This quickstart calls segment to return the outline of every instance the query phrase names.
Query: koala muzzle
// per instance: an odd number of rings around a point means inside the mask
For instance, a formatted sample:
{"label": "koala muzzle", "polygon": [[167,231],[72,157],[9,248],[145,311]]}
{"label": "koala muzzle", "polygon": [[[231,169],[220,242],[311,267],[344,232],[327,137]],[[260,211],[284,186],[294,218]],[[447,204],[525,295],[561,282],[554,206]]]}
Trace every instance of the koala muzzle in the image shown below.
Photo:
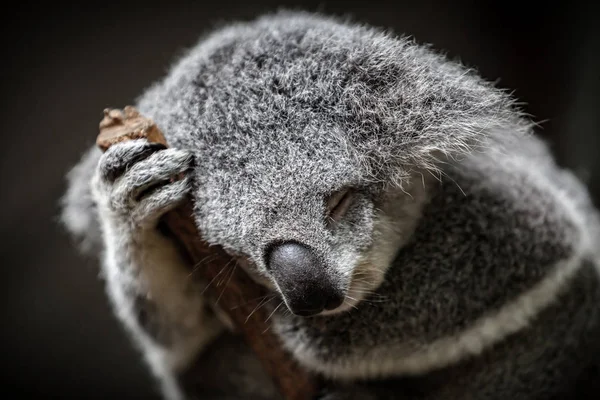
{"label": "koala muzzle", "polygon": [[301,244],[294,242],[286,242],[273,247],[268,257],[268,266],[280,289],[290,311],[297,315],[304,316],[316,315],[324,310],[332,310],[340,306],[345,298],[342,291],[331,278],[324,264],[312,250]]}

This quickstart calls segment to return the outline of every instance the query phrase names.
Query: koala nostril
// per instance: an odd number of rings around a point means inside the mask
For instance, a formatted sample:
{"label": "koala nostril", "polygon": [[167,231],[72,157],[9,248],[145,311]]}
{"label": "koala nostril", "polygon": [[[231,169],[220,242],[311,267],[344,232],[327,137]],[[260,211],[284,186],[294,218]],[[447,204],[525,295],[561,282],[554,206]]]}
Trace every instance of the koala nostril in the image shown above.
{"label": "koala nostril", "polygon": [[328,297],[326,304],[325,302],[325,310],[333,310],[339,307],[343,302],[344,298],[342,295],[338,294],[334,294]]}
{"label": "koala nostril", "polygon": [[301,298],[297,298],[293,296],[287,299],[291,310],[294,314],[302,316],[308,316],[315,315],[325,310],[332,310],[338,307],[343,303],[343,296],[331,292],[329,288],[319,287],[314,287],[316,288],[306,290]]}

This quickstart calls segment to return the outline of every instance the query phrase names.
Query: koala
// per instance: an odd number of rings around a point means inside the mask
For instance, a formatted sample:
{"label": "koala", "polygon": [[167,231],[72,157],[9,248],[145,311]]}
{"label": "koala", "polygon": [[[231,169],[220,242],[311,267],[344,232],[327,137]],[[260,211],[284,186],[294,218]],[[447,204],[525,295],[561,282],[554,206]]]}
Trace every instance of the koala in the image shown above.
{"label": "koala", "polygon": [[195,273],[202,265],[191,265],[163,229],[160,217],[190,196],[194,203],[194,221],[206,241],[248,261],[242,268],[273,294],[260,303],[272,313],[267,323],[296,362],[328,383],[319,396],[323,399],[540,399],[583,398],[597,386],[600,355],[600,217],[582,180],[556,163],[547,144],[536,135],[534,124],[509,94],[433,48],[371,26],[316,13],[281,11],[214,29],[177,60],[163,79],[145,89],[134,105],[165,132],[170,148],[141,139],[114,145],[104,153],[91,147],[68,175],[68,188],[62,200],[62,222],[87,252],[98,257],[109,300],[116,315],[143,356],[165,399],[279,399],[279,395],[242,340],[203,293],[208,284]]}

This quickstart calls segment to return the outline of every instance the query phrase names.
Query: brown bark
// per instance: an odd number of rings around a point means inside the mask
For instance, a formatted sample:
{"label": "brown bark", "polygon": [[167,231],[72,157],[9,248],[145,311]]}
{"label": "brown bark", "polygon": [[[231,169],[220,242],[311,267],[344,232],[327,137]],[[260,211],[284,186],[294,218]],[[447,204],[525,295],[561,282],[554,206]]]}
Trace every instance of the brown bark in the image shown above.
{"label": "brown bark", "polygon": [[[232,273],[225,269],[228,263],[236,262],[221,249],[215,246],[208,247],[199,234],[192,216],[192,198],[187,203],[165,215],[164,222],[194,265],[202,265],[197,272],[202,275],[207,282],[211,282],[206,291],[207,298],[218,302],[218,306],[229,316],[235,327],[242,335],[261,361],[266,371],[273,379],[284,398],[294,400],[305,400],[313,398],[317,387],[315,377],[303,370],[283,348],[277,337],[268,328],[269,315],[266,309],[258,307],[261,300],[267,293],[266,289],[255,282],[239,267],[233,269]],[[142,138],[167,145],[165,138],[153,121],[140,115],[134,108],[128,106],[122,110],[105,110],[96,144],[104,151],[113,144],[126,140]],[[218,287],[214,282],[220,279],[225,281],[226,287]]]}

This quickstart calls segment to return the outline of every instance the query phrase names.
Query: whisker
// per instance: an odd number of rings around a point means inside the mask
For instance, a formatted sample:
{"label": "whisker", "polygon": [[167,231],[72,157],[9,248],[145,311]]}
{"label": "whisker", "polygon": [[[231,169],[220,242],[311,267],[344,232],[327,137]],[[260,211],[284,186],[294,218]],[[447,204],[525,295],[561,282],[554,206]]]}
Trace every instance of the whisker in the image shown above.
{"label": "whisker", "polygon": [[353,279],[366,276],[370,274],[370,272],[366,271],[357,271],[353,273],[352,274],[352,279]]}
{"label": "whisker", "polygon": [[232,310],[236,309],[253,301],[262,300],[268,297],[276,297],[276,294],[266,294],[268,295],[261,296],[256,298],[250,299],[231,308],[229,309]]}
{"label": "whisker", "polygon": [[217,275],[215,275],[207,285],[201,292],[200,295],[203,295],[210,285],[218,278],[221,273],[226,269],[227,265],[223,266]]}
{"label": "whisker", "polygon": [[[216,286],[219,287],[227,278],[229,271],[228,269],[228,271],[222,279],[220,279]],[[231,267],[230,266],[234,260],[232,258],[225,266],[225,268]]]}
{"label": "whisker", "polygon": [[388,297],[379,295],[375,293],[364,292],[352,290],[351,292],[354,294],[359,294],[364,296],[364,298],[362,301],[380,302],[384,302],[389,300],[389,298]]}
{"label": "whisker", "polygon": [[387,296],[383,296],[378,294],[378,293],[368,291],[352,290],[351,292],[353,293],[360,294],[371,297],[372,298],[387,298]]}
{"label": "whisker", "polygon": [[201,260],[192,267],[192,270],[187,277],[188,278],[189,278],[202,266],[213,261],[217,257],[214,255],[208,255]]}
{"label": "whisker", "polygon": [[281,301],[280,302],[278,305],[271,313],[265,321],[265,323],[269,321],[269,320],[274,314],[281,306],[281,305],[285,302]]}
{"label": "whisker", "polygon": [[238,265],[236,261],[232,269],[231,275],[230,273],[229,277],[216,301],[215,304],[218,304],[219,301],[227,287],[231,279],[235,273],[237,266]]}
{"label": "whisker", "polygon": [[344,304],[345,304],[355,309],[358,309],[356,305],[350,303],[345,300],[344,299]]}
{"label": "whisker", "polygon": [[265,301],[265,299],[261,300],[259,303],[248,316],[245,321],[245,323],[247,323],[251,316],[260,308],[272,300],[272,298],[269,299]]}
{"label": "whisker", "polygon": [[371,299],[367,298],[367,299],[362,300],[363,302],[368,303],[384,303],[390,300],[388,299]]}
{"label": "whisker", "polygon": [[368,286],[370,286],[372,285],[372,281],[371,279],[367,279],[367,277],[356,277],[358,278],[353,278],[352,281],[354,283],[362,283]]}

